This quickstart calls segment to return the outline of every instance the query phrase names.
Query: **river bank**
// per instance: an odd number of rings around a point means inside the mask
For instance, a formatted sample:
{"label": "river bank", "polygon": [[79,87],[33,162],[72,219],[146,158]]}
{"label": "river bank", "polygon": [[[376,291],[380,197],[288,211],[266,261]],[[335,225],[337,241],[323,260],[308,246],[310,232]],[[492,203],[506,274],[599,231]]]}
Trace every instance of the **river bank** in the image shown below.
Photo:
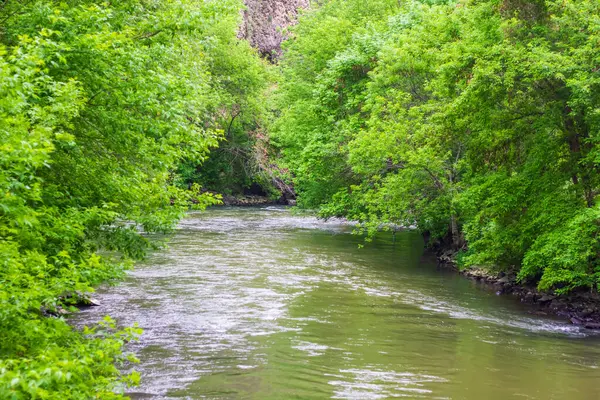
{"label": "river bank", "polygon": [[481,267],[472,267],[464,269],[460,269],[455,261],[455,252],[448,250],[435,252],[440,267],[453,270],[464,277],[477,283],[487,290],[492,290],[498,295],[508,295],[517,297],[521,302],[538,306],[538,315],[554,315],[565,319],[578,326],[593,330],[600,330],[600,294],[593,292],[574,292],[567,295],[557,295],[540,291],[536,287],[519,283],[515,274],[494,271]]}
{"label": "river bank", "polygon": [[280,198],[276,199],[267,196],[253,195],[222,195],[222,201],[224,206],[234,206],[238,207],[255,206],[280,205],[287,205],[294,206],[296,205],[296,201],[292,199],[287,199],[283,194]]}

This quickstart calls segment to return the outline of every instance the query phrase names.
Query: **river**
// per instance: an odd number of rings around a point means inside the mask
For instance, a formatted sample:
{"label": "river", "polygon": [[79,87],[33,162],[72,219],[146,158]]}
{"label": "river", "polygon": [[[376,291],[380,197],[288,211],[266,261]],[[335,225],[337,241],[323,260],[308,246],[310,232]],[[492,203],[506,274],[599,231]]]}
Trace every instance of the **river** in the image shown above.
{"label": "river", "polygon": [[141,361],[135,368],[142,374],[141,386],[131,390],[133,399],[419,399],[600,399],[600,338],[564,322],[536,314],[512,297],[498,296],[457,275],[437,270],[434,260],[423,255],[422,238],[414,231],[381,234],[372,244],[351,233],[352,227],[340,221],[323,222],[311,217],[295,216],[282,207],[259,208],[216,208],[203,213],[192,213],[181,223],[168,248],[138,265],[119,286],[100,289],[96,296],[102,305],[84,310],[75,317],[75,325],[90,324],[109,314],[123,326],[137,322],[145,331],[139,343],[130,346]]}

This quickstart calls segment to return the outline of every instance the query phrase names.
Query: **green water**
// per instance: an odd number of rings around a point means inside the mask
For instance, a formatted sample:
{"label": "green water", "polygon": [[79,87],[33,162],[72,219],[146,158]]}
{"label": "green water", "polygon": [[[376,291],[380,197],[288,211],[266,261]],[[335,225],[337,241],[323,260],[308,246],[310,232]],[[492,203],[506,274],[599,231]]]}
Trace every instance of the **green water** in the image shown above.
{"label": "green water", "polygon": [[241,209],[223,208],[189,216],[181,225],[168,250],[156,254],[135,269],[122,285],[101,291],[98,296],[103,305],[79,314],[76,324],[90,323],[109,313],[123,326],[137,322],[146,330],[140,343],[130,347],[142,361],[136,369],[142,373],[142,386],[131,390],[133,399],[357,399],[419,398],[454,399],[600,399],[600,339],[561,321],[538,316],[512,298],[499,296],[453,274],[438,271],[433,260],[423,256],[422,240],[416,232],[399,232],[394,240],[388,233],[359,250],[362,239],[351,235],[351,227],[340,222],[320,222],[313,218],[293,216],[283,208]]}

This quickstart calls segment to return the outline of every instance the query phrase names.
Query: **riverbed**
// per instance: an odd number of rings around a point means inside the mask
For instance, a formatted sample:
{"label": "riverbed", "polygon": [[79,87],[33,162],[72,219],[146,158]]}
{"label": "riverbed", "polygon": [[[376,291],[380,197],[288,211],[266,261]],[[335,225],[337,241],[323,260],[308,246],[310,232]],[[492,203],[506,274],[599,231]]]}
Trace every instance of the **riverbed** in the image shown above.
{"label": "riverbed", "polygon": [[129,347],[140,359],[141,386],[131,389],[131,398],[144,399],[424,399],[600,399],[600,337],[561,320],[537,315],[534,310],[510,297],[499,296],[453,273],[437,270],[435,259],[424,254],[422,237],[412,230],[381,234],[371,244],[352,232],[352,226],[342,221],[320,221],[312,217],[295,216],[286,208],[266,207],[262,208],[217,208],[201,213],[192,213],[182,222],[166,248],[138,265],[119,286],[100,289],[96,296],[102,306],[85,309],[74,318],[75,325],[90,324],[109,314],[123,327],[137,322],[145,330],[140,342]]}

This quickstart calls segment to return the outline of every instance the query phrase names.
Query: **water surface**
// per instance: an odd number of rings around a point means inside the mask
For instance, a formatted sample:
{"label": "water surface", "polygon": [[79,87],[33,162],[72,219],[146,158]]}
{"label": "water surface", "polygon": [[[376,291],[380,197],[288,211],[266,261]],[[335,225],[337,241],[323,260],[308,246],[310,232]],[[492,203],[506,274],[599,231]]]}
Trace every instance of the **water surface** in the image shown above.
{"label": "water surface", "polygon": [[123,326],[138,322],[145,331],[139,344],[132,347],[142,362],[135,368],[142,373],[142,385],[134,389],[133,398],[146,399],[470,399],[600,399],[600,339],[561,321],[538,316],[510,297],[498,296],[457,275],[438,271],[432,258],[424,257],[421,236],[411,231],[383,235],[360,249],[364,239],[351,235],[352,227],[339,221],[322,222],[310,217],[292,216],[286,209],[269,207],[260,209],[223,208],[191,214],[180,225],[168,248],[138,266],[120,286],[101,290],[97,296],[103,306],[89,309],[76,316],[76,324],[90,324],[108,313]]}

